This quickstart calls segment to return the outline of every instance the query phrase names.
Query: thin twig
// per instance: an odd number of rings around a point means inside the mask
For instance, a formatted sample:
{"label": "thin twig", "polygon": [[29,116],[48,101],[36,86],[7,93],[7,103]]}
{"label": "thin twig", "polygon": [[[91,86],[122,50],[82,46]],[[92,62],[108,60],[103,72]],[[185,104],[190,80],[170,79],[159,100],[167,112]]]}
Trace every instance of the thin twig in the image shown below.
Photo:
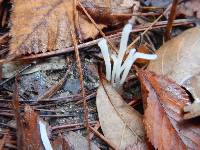
{"label": "thin twig", "polygon": [[[74,117],[74,115],[40,115],[38,116],[43,117],[56,118],[69,117]],[[7,112],[0,112],[0,116],[13,117],[15,116],[15,114]]]}
{"label": "thin twig", "polygon": [[[67,53],[74,51],[74,47],[67,47],[69,48],[65,48],[57,50],[44,53],[38,54],[33,54],[28,56],[24,56],[18,59],[14,60],[12,60],[12,62],[16,61],[27,60],[35,59],[39,58],[48,57],[59,55]],[[149,26],[153,23],[148,23],[144,25],[141,25],[135,26],[131,33],[134,33],[144,31],[148,29],[149,30],[160,28],[164,27],[165,29],[167,22],[168,21],[159,21],[161,22],[156,22],[150,29]],[[195,20],[193,19],[177,19],[179,20],[174,20],[173,25],[173,26],[177,26],[188,25],[194,23]],[[95,40],[81,44],[78,45],[78,49],[82,49],[91,46],[95,45],[102,39],[100,38]],[[119,32],[117,33],[109,36],[105,36],[108,38],[106,39],[110,39],[114,40],[120,38],[121,34],[121,32]],[[2,64],[8,61],[7,59],[0,59],[0,64]],[[140,35],[139,37],[136,41],[140,39]]]}
{"label": "thin twig", "polygon": [[67,70],[64,76],[58,83],[53,86],[42,95],[39,97],[38,97],[37,101],[38,101],[52,97],[58,90],[62,87],[66,80],[69,72],[69,70]]}
{"label": "thin twig", "polygon": [[133,100],[129,102],[128,105],[133,107],[141,101],[139,100]]}
{"label": "thin twig", "polygon": [[[96,92],[93,93],[89,95],[88,95],[86,99],[90,99],[96,97]],[[79,104],[83,103],[83,100],[79,100],[79,101],[74,104],[80,105]]]}
{"label": "thin twig", "polygon": [[4,35],[0,36],[0,44],[1,42],[1,41],[9,36],[9,33],[5,33]]}
{"label": "thin twig", "polygon": [[96,135],[107,144],[108,144],[109,147],[115,150],[119,150],[112,142],[107,139],[100,133],[95,129],[94,128],[90,126],[90,130],[96,134],[94,135]]}
{"label": "thin twig", "polygon": [[[54,130],[58,130],[63,129],[71,128],[79,126],[84,126],[84,123],[78,123],[74,124],[70,124],[57,126],[54,126],[50,129]],[[92,124],[90,125],[95,124],[98,122],[94,121],[90,121],[89,124]]]}
{"label": "thin twig", "polygon": [[168,12],[172,5],[170,4],[167,8],[155,21],[151,23],[151,25],[147,28],[138,36],[137,37],[127,48],[126,51],[127,52],[131,49],[132,45],[133,47],[134,45],[140,38],[142,36],[148,32],[162,17]]}
{"label": "thin twig", "polygon": [[34,63],[32,63],[23,68],[19,70],[9,78],[5,80],[0,83],[0,87],[4,84],[6,83],[15,77],[19,74],[21,73],[32,66]]}
{"label": "thin twig", "polygon": [[86,95],[84,85],[83,73],[82,68],[80,57],[79,51],[77,46],[78,44],[75,33],[73,32],[72,27],[70,27],[70,31],[72,39],[72,42],[74,47],[76,59],[77,64],[78,68],[79,75],[80,79],[81,93],[81,95],[83,99],[84,115],[84,124],[87,129],[87,136],[89,149],[91,149],[90,138],[89,140],[89,135],[90,129],[89,131],[88,115],[88,108],[86,99]]}
{"label": "thin twig", "polygon": [[[23,60],[38,59],[36,58],[49,57],[59,55],[67,53],[74,51],[74,47],[67,47],[69,48],[59,49],[61,50],[52,51],[44,53],[34,55],[26,56],[22,57],[17,60],[12,60],[14,61]],[[173,22],[173,26],[178,26],[191,24],[195,21],[191,19],[178,19]],[[91,46],[95,45],[102,39],[100,38],[98,39],[81,44],[78,45],[78,49],[82,49]],[[149,23],[144,24],[146,25],[139,25],[135,26],[133,30],[132,29],[132,33],[140,32],[145,30],[149,27]],[[165,27],[166,27],[167,21],[161,21],[159,22],[158,22],[151,28],[149,30]],[[111,35],[107,36],[107,40],[108,39],[112,40],[119,39],[121,35],[121,32],[118,32],[118,33]],[[0,60],[0,64],[4,62],[6,60]]]}
{"label": "thin twig", "polygon": [[[95,130],[98,130],[100,127],[100,122],[98,121],[94,127]],[[91,132],[89,138],[90,136],[90,139],[91,141],[94,136],[94,134],[95,133]]]}
{"label": "thin twig", "polygon": [[79,41],[82,41],[83,40],[81,32],[79,23],[79,19],[78,12],[76,8],[77,4],[77,0],[72,1],[74,2],[73,6],[73,10],[74,12],[73,13],[74,17],[73,15],[74,19],[74,23],[76,34],[78,35]]}
{"label": "thin twig", "polygon": [[178,0],[173,0],[172,6],[168,20],[168,21],[165,34],[165,40],[167,41],[171,39],[171,35],[172,27],[173,22],[176,16],[176,9],[178,4]]}
{"label": "thin twig", "polygon": [[93,23],[96,28],[103,37],[104,38],[106,39],[112,50],[115,50],[113,51],[117,53],[118,51],[114,44],[109,40],[103,32],[98,26],[96,23],[87,11],[82,5],[79,1],[79,4],[83,11],[91,22]]}
{"label": "thin twig", "polygon": [[128,17],[135,16],[157,16],[161,14],[162,13],[155,13],[151,12],[145,13],[139,12],[135,12],[130,14],[120,13],[112,13],[112,16],[122,16],[120,17],[124,16]]}

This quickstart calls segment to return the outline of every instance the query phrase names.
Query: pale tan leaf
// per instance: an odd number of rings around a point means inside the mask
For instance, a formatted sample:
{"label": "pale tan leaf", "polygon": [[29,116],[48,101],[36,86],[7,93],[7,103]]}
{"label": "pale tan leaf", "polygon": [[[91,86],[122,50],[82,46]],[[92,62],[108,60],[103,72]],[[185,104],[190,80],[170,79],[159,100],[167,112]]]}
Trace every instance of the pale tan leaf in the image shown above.
{"label": "pale tan leaf", "polygon": [[156,74],[160,74],[165,75],[170,78],[177,82],[178,84],[182,85],[188,89],[192,94],[195,99],[200,99],[200,67],[200,57],[199,53],[200,49],[200,28],[196,27],[188,30],[184,32],[178,36],[167,42],[159,49],[157,53],[159,59],[151,61],[148,69],[155,72]]}
{"label": "pale tan leaf", "polygon": [[162,76],[159,76],[151,72],[147,71],[140,70],[138,72],[138,76],[141,83],[143,97],[144,109],[144,120],[145,128],[147,132],[147,136],[156,149],[168,150],[171,149],[182,149],[180,150],[189,149],[198,150],[200,147],[200,124],[199,120],[193,120],[183,121],[183,115],[182,111],[183,107],[189,103],[189,97],[185,91],[179,85],[172,81]]}
{"label": "pale tan leaf", "polygon": [[139,144],[141,146],[137,146],[141,149],[147,149],[147,147],[145,139],[145,134],[142,119],[142,115],[141,115],[135,110],[123,101],[122,97],[116,92],[110,84],[106,83],[103,84],[105,85],[102,85],[98,88],[96,101],[99,119],[100,121],[101,127],[106,138],[116,145],[119,149],[123,150],[130,147],[132,145],[135,147],[136,144]]}

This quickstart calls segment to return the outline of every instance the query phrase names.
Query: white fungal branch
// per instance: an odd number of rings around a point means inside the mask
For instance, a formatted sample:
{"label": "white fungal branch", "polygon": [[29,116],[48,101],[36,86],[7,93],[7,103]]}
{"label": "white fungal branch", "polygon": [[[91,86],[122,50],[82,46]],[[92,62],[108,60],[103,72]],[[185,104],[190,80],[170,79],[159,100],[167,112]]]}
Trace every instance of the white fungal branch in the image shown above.
{"label": "white fungal branch", "polygon": [[114,63],[113,64],[113,70],[111,67],[111,63],[108,45],[107,46],[107,41],[104,39],[103,38],[100,42],[99,40],[98,46],[100,47],[105,63],[106,69],[106,79],[112,83],[114,87],[115,86],[122,86],[125,81],[126,77],[127,77],[132,65],[137,60],[135,59],[141,58],[149,60],[152,60],[157,58],[157,55],[155,54],[146,54],[138,52],[137,53],[135,49],[131,49],[126,59],[123,64],[123,59],[126,52],[129,36],[132,29],[132,24],[128,23],[130,24],[126,24],[122,32],[122,38],[121,36],[120,46],[119,50],[118,55],[114,54],[111,54],[111,57]]}
{"label": "white fungal branch", "polygon": [[43,145],[45,149],[46,150],[53,150],[53,149],[49,140],[47,132],[46,125],[44,123],[44,121],[43,123],[40,119],[39,122],[39,126],[41,138]]}

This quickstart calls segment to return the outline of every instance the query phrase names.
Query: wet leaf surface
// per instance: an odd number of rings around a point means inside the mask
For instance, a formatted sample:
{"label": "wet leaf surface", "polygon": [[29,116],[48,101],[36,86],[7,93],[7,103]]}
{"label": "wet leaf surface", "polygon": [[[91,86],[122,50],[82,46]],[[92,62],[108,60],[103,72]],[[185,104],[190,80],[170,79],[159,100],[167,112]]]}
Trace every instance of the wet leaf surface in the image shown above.
{"label": "wet leaf surface", "polygon": [[189,98],[187,94],[179,85],[165,77],[157,75],[151,72],[147,71],[140,70],[138,73],[138,77],[141,83],[143,99],[144,107],[144,120],[145,128],[147,132],[147,136],[155,148],[162,149],[194,149],[196,150],[200,148],[199,139],[200,141],[200,124],[199,120],[183,121],[183,113],[182,111],[184,106],[188,105],[190,103]]}
{"label": "wet leaf surface", "polygon": [[179,84],[183,86],[188,90],[190,91],[193,96],[196,100],[200,99],[200,84],[199,80],[200,64],[200,57],[199,53],[200,47],[200,28],[199,29],[198,27],[187,30],[181,34],[171,40],[167,42],[157,51],[158,59],[151,61],[150,65],[149,65],[148,69],[155,72],[156,74],[160,74],[165,75],[175,81]]}

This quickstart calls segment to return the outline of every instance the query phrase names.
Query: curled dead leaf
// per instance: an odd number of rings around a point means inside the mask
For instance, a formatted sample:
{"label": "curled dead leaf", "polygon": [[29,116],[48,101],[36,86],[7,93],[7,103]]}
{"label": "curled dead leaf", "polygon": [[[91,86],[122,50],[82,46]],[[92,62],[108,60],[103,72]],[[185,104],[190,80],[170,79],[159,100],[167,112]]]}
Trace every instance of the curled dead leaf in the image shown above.
{"label": "curled dead leaf", "polygon": [[102,85],[98,88],[96,101],[99,119],[101,126],[101,127],[106,138],[110,141],[120,149],[123,150],[132,148],[137,147],[142,150],[147,149],[147,145],[145,139],[145,134],[142,119],[142,115],[141,115],[135,110],[130,106],[124,102],[122,98],[114,89],[111,85],[107,83],[103,83],[103,85]]}
{"label": "curled dead leaf", "polygon": [[162,76],[159,76],[153,73],[148,71],[140,70],[138,73],[138,77],[141,83],[143,97],[144,109],[144,120],[145,128],[147,132],[147,136],[156,149],[161,149],[165,150],[172,149],[193,149],[198,150],[200,147],[200,124],[198,120],[187,121],[183,121],[183,115],[182,111],[183,107],[190,103],[189,97],[185,91],[179,85],[172,81]]}

